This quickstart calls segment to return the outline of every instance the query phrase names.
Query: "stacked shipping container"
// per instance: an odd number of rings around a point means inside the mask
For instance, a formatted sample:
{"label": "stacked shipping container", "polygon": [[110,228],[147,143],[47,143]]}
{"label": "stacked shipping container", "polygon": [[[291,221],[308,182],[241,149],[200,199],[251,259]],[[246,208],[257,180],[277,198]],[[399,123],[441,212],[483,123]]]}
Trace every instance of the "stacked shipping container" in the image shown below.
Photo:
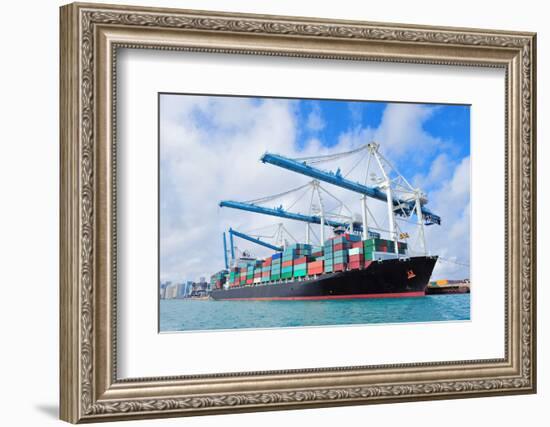
{"label": "stacked shipping container", "polygon": [[280,280],[281,276],[282,254],[280,253],[276,253],[272,255],[271,268],[271,280]]}
{"label": "stacked shipping container", "polygon": [[[313,247],[308,244],[294,244],[287,246],[282,253],[276,253],[263,260],[244,260],[239,262],[238,266],[232,267],[228,273],[224,271],[217,273],[211,279],[212,287],[222,287],[224,283],[228,282],[230,287],[260,284],[267,284],[271,282],[335,272],[365,268],[374,260],[392,258],[395,251],[395,245],[393,241],[377,238],[372,238],[362,241],[359,235],[345,234],[326,240],[322,247]],[[398,254],[406,254],[407,244],[403,242],[398,242]]]}

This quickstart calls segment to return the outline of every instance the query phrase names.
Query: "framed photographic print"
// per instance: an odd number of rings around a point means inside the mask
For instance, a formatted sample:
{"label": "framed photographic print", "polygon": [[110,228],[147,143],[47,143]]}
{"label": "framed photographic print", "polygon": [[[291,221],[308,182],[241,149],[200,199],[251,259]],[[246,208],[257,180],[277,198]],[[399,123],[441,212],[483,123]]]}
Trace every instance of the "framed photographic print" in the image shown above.
{"label": "framed photographic print", "polygon": [[527,393],[536,391],[535,116],[535,33],[450,28],[73,3],[61,9],[61,419],[80,422]]}

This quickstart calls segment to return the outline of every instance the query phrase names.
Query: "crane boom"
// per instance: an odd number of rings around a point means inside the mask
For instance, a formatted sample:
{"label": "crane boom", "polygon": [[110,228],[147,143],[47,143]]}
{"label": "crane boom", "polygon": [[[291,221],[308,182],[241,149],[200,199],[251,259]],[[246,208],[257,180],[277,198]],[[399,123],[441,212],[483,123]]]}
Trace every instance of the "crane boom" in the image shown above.
{"label": "crane boom", "polygon": [[231,228],[230,227],[229,232],[230,236],[234,235],[240,238],[251,242],[262,246],[266,247],[275,251],[283,251],[283,247],[273,245],[256,238],[240,232]]}
{"label": "crane boom", "polygon": [[[375,199],[387,202],[387,197],[386,193],[376,188],[369,187],[342,177],[339,173],[327,172],[311,166],[305,163],[279,155],[270,153],[265,153],[260,159],[263,163],[267,163],[305,175],[351,191],[359,193]],[[404,213],[409,214],[414,211],[415,203],[409,201],[393,198],[393,205],[400,207],[395,212],[400,215]],[[441,218],[423,206],[422,205],[421,210],[426,225],[437,224],[441,225]]]}
{"label": "crane boom", "polygon": [[[248,203],[233,201],[221,201],[219,204],[220,207],[226,207],[243,210],[251,212],[280,217],[309,223],[320,224],[321,220],[319,216],[303,215],[303,214],[287,212],[282,207],[276,208],[269,208]],[[348,227],[349,224],[328,219],[325,219],[325,224],[334,228],[339,227]],[[362,226],[358,224],[353,224],[354,231],[362,232]]]}

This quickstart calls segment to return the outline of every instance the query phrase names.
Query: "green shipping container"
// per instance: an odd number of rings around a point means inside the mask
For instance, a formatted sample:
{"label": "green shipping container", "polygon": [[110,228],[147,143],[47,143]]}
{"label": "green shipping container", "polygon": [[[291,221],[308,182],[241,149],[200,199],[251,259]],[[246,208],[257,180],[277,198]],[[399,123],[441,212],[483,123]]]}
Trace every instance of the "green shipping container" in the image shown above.
{"label": "green shipping container", "polygon": [[390,249],[386,246],[373,246],[369,247],[364,247],[364,253],[376,251],[377,252],[382,252],[386,249],[388,252],[389,250]]}
{"label": "green shipping container", "polygon": [[389,240],[378,238],[371,238],[364,241],[365,244],[372,245],[378,244],[379,245],[385,245],[388,241]]}
{"label": "green shipping container", "polygon": [[288,279],[293,277],[293,275],[291,271],[289,272],[283,272],[281,276],[282,279]]}
{"label": "green shipping container", "polygon": [[307,268],[306,270],[295,270],[293,276],[296,277],[305,277],[307,272]]}

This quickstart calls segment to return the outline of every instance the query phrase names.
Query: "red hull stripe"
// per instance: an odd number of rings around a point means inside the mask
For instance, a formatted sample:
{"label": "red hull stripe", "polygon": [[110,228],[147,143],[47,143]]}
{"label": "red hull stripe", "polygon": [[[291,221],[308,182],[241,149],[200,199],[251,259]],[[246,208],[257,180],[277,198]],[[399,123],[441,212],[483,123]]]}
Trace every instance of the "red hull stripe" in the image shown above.
{"label": "red hull stripe", "polygon": [[426,296],[424,291],[419,291],[417,292],[386,293],[380,294],[366,294],[344,295],[311,296],[287,297],[269,297],[247,298],[221,298],[218,300],[256,301],[281,300],[325,300],[348,299],[359,299],[382,298],[416,297]]}

